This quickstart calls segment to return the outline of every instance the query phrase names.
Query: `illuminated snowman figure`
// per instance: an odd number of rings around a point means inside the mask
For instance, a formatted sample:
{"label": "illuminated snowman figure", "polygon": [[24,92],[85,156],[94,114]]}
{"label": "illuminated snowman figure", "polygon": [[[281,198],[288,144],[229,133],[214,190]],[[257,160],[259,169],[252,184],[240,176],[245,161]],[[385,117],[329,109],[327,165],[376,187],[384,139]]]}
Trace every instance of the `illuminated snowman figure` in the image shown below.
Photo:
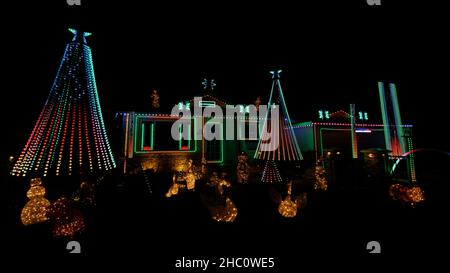
{"label": "illuminated snowman figure", "polygon": [[24,225],[30,225],[46,221],[48,220],[47,213],[50,203],[46,198],[44,198],[46,191],[42,184],[42,180],[39,178],[33,178],[30,182],[30,188],[27,193],[27,197],[31,200],[26,203],[26,204],[22,210],[21,215],[21,220]]}

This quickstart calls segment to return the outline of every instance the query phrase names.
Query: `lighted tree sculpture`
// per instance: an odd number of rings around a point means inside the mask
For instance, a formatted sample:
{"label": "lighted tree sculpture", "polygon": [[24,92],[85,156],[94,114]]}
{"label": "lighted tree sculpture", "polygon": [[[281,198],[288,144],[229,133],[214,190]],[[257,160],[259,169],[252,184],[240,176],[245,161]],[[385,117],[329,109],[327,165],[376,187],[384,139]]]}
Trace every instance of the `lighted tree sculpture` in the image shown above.
{"label": "lighted tree sculpture", "polygon": [[268,160],[264,168],[261,181],[262,180],[263,182],[267,182],[271,183],[276,182],[281,182],[283,181],[279,171],[274,161],[272,160]]}
{"label": "lighted tree sculpture", "polygon": [[46,221],[48,221],[47,212],[51,204],[46,198],[44,198],[46,192],[44,187],[42,185],[42,180],[39,178],[35,178],[30,180],[30,188],[27,193],[27,197],[31,200],[26,203],[26,204],[22,210],[21,215],[21,220],[24,225],[30,225]]}
{"label": "lighted tree sculpture", "polygon": [[[303,159],[297,140],[295,136],[290,118],[283,94],[280,82],[280,76],[281,70],[276,71],[271,71],[273,82],[268,104],[268,110],[264,121],[262,133],[263,132],[258,144],[255,155],[255,159],[266,160],[266,165],[263,173],[262,180],[264,182],[281,182],[282,180],[276,162],[295,162]],[[279,107],[279,113],[278,117],[272,117],[270,109],[273,107]],[[264,134],[269,134],[278,138],[278,147],[271,144],[274,140],[269,137],[265,137]],[[278,118],[278,128],[272,128],[271,118]],[[268,143],[272,145],[271,149],[262,148]],[[271,130],[276,130],[279,132],[271,132]]]}
{"label": "lighted tree sculpture", "polygon": [[24,148],[12,170],[12,175],[20,176],[35,175],[39,176],[56,175],[68,175],[79,174],[84,168],[92,173],[110,170],[116,167],[106,132],[99,100],[94,72],[91,49],[86,43],[86,38],[90,33],[69,29],[74,35],[73,40],[67,44],[60,66],[48,97],[28,140]]}

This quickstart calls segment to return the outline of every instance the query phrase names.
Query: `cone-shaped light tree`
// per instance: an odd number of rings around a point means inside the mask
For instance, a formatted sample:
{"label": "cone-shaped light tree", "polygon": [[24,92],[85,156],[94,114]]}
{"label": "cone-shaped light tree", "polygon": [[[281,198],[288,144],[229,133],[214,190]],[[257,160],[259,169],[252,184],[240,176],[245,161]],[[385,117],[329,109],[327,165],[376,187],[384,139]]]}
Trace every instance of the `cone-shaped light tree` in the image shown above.
{"label": "cone-shaped light tree", "polygon": [[[291,121],[284,98],[280,82],[280,76],[281,70],[271,71],[273,81],[268,104],[268,111],[263,125],[262,134],[259,141],[255,155],[255,159],[265,160],[266,164],[263,172],[262,181],[265,182],[282,182],[282,177],[279,172],[276,162],[292,162],[299,161],[303,159],[297,140],[294,133]],[[279,107],[278,116],[272,116],[271,107]],[[278,119],[278,126],[273,126],[273,122],[270,120],[274,118]],[[278,139],[274,141],[273,137]],[[265,133],[269,136],[264,136]],[[274,132],[271,130],[277,130]]]}
{"label": "cone-shaped light tree", "polygon": [[49,95],[27,142],[12,170],[12,175],[21,176],[74,175],[83,172],[93,173],[107,171],[116,167],[106,132],[101,110],[94,73],[91,49],[86,43],[86,38],[90,33],[69,29],[74,35],[73,40],[67,44],[61,63]]}

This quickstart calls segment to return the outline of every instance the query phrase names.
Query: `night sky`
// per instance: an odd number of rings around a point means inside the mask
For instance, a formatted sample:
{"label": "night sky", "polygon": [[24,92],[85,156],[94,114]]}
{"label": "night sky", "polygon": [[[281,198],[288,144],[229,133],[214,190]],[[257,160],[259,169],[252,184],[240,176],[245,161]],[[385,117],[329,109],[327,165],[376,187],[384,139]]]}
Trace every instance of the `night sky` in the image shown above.
{"label": "night sky", "polygon": [[356,103],[359,110],[367,110],[372,121],[380,122],[377,80],[396,82],[403,121],[416,125],[416,146],[449,149],[447,128],[448,122],[448,84],[449,44],[446,26],[450,25],[449,19],[438,11],[443,9],[424,0],[420,5],[404,1],[383,1],[382,7],[369,7],[364,0],[342,1],[313,1],[321,3],[310,4],[305,1],[277,1],[265,3],[244,4],[239,1],[221,1],[215,4],[190,1],[160,1],[166,4],[141,4],[148,1],[82,1],[82,7],[69,7],[64,0],[56,1],[18,1],[2,3],[1,13],[2,57],[2,89],[3,143],[0,147],[2,157],[19,154],[29,135],[49,92],[67,42],[73,38],[67,27],[81,28],[94,34],[87,40],[92,49],[98,89],[105,120],[110,127],[114,120],[114,112],[123,110],[150,111],[150,91],[155,88],[161,93],[162,111],[169,112],[171,105],[202,93],[201,81],[205,77],[214,77],[217,83],[214,95],[232,104],[252,103],[258,94],[267,100],[271,84],[270,69],[282,68],[282,85],[291,117],[299,122],[314,118],[319,107],[333,111],[341,109],[347,110],[350,103]]}

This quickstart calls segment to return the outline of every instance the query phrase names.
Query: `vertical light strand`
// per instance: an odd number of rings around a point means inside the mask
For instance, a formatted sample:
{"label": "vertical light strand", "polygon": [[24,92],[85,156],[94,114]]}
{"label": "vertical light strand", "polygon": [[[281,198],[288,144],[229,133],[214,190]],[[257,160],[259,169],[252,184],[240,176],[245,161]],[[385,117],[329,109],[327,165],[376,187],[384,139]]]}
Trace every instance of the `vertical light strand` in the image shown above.
{"label": "vertical light strand", "polygon": [[44,114],[43,123],[40,129],[39,130],[37,137],[32,147],[33,151],[33,152],[28,158],[26,167],[24,169],[27,171],[33,170],[37,170],[38,168],[36,165],[39,163],[34,164],[39,160],[39,155],[41,150],[43,146],[43,144],[45,132],[50,121],[52,111],[55,106],[55,102],[53,100],[47,104],[48,106]]}
{"label": "vertical light strand", "polygon": [[152,152],[154,149],[154,125],[155,125],[153,121],[151,124],[151,140],[150,144]]}
{"label": "vertical light strand", "polygon": [[396,88],[395,84],[391,83],[390,84],[389,83],[392,106],[394,113],[395,127],[397,132],[397,136],[399,144],[400,152],[399,150],[399,155],[400,155],[406,152],[406,147],[404,138],[404,134],[403,130],[402,121],[400,113],[398,100]]}
{"label": "vertical light strand", "polygon": [[86,144],[88,156],[89,165],[89,169],[92,173],[93,169],[93,162],[91,149],[90,145],[88,125],[87,114],[88,116],[87,110],[86,101],[83,106],[84,107],[83,111],[84,115],[84,129]]}
{"label": "vertical light strand", "polygon": [[[63,70],[65,75],[63,77],[64,81],[60,82],[58,86],[62,88],[62,92],[58,92],[54,88],[54,98],[53,98],[56,102],[55,106],[52,110],[52,119],[50,125],[47,129],[47,134],[44,140],[44,144],[41,150],[41,155],[39,159],[39,163],[37,165],[36,170],[43,167],[43,176],[47,176],[52,160],[54,157],[55,146],[57,145],[57,139],[60,134],[61,127],[60,122],[61,116],[61,112],[64,108],[65,104],[64,95],[71,85],[72,76],[74,68],[73,67],[74,64],[72,60],[66,60],[64,67],[69,67]],[[76,48],[70,47],[69,49],[72,54],[76,56],[77,52]]]}
{"label": "vertical light strand", "polygon": [[[411,180],[413,183],[417,182],[416,175],[415,162],[414,157],[414,153],[410,153],[409,156],[409,171],[411,179]],[[408,139],[408,149],[409,151],[413,151],[414,150],[412,138],[410,136]]]}
{"label": "vertical light strand", "polygon": [[[75,72],[71,71],[68,76],[70,79],[63,82],[62,93],[58,94],[57,100],[62,102],[59,106],[57,110],[57,114],[58,118],[55,130],[57,131],[52,132],[53,135],[48,157],[45,167],[44,172],[48,174],[48,170],[51,166],[55,166],[53,164],[57,150],[57,147],[59,144],[64,124],[63,125],[64,116],[65,118],[66,107],[68,103],[69,90],[71,87],[71,83],[74,77],[73,76]],[[77,52],[75,50],[75,55]],[[73,64],[71,62],[71,67]],[[56,173],[56,167],[55,171]]]}
{"label": "vertical light strand", "polygon": [[[298,156],[295,151],[296,149],[294,145],[295,136],[292,136],[294,135],[290,133],[291,128],[287,122],[287,120],[284,120],[285,126],[285,128],[289,128],[287,130],[287,132],[285,132],[287,140],[286,142],[288,146],[287,148],[288,152],[288,160],[295,160],[299,157],[296,156]],[[287,129],[283,130],[286,131],[286,130]]]}
{"label": "vertical light strand", "polygon": [[391,144],[390,129],[389,118],[388,120],[387,106],[385,93],[384,84],[383,82],[378,82],[378,86],[380,102],[382,116],[384,128],[385,144],[386,150],[390,150],[392,149]]}
{"label": "vertical light strand", "polygon": [[65,146],[66,137],[67,133],[68,125],[70,121],[70,109],[71,103],[70,101],[67,107],[68,108],[65,115],[64,127],[63,131],[63,135],[61,143],[59,155],[57,164],[56,169],[56,175],[59,175],[61,171],[61,163],[63,159],[63,155]]}
{"label": "vertical light strand", "polygon": [[[55,124],[56,112],[54,108],[51,114],[50,127],[47,128],[42,147],[39,152],[38,159],[35,170],[37,170],[40,168],[44,166],[46,156],[48,147],[49,147],[49,140],[53,132],[53,131]],[[56,108],[58,108],[60,104],[59,101],[56,105]],[[46,176],[46,172],[45,169],[43,175]]]}
{"label": "vertical light strand", "polygon": [[357,136],[355,128],[355,115],[356,113],[355,108],[355,104],[350,104],[350,110],[351,128],[351,134],[352,152],[352,158],[357,160],[358,156],[357,137]]}
{"label": "vertical light strand", "polygon": [[292,134],[293,138],[293,144],[295,145],[295,149],[294,149],[296,154],[297,160],[303,160],[303,155],[302,157],[301,151],[296,138],[295,137],[292,124],[285,101],[282,89],[279,78],[278,78],[277,82],[278,82],[279,91],[281,99],[281,102],[283,106],[283,112],[284,110],[288,121],[289,134]]}
{"label": "vertical light strand", "polygon": [[[96,120],[96,110],[97,112],[94,95],[91,88],[90,87],[92,83],[92,79],[89,70],[90,65],[87,62],[86,67],[86,75],[88,83],[88,91],[87,89],[88,94],[91,118],[92,129],[94,142],[96,156],[95,157],[97,160],[97,166],[101,171],[101,163],[100,146],[98,134],[98,130]],[[85,57],[85,61],[88,62],[89,58]]]}
{"label": "vertical light strand", "polygon": [[142,121],[141,126],[141,132],[140,147],[140,151],[143,151],[144,149],[145,132],[145,125]]}
{"label": "vertical light strand", "polygon": [[34,142],[33,149],[33,153],[28,156],[27,165],[26,169],[31,170],[34,168],[34,171],[38,171],[41,158],[37,157],[41,154],[42,150],[46,148],[44,145],[44,131],[48,129],[49,122],[54,108],[57,101],[57,94],[56,90],[61,84],[61,78],[67,71],[67,59],[68,51],[70,54],[71,47],[67,46],[64,56],[61,62],[59,67],[58,72],[49,95],[43,109],[43,122],[41,127],[39,130],[38,135]]}
{"label": "vertical light strand", "polygon": [[[280,141],[282,153],[283,155],[282,160],[287,160],[288,157],[290,161],[290,152],[291,152],[289,148],[291,147],[288,138],[289,138],[289,134],[287,134],[286,129],[287,128],[286,125],[285,120],[282,119],[284,118],[280,118],[279,122],[280,124],[284,123],[282,128],[280,131],[281,136],[280,139],[282,141]],[[286,152],[288,156],[286,158]],[[286,151],[287,149],[287,153]]]}
{"label": "vertical light strand", "polygon": [[[58,83],[58,77],[56,77],[53,83],[51,91],[49,95],[39,116],[38,121],[35,126],[27,142],[19,159],[13,168],[14,169],[18,170],[17,176],[21,173],[26,174],[28,170],[32,170],[36,155],[36,151],[41,145],[41,136],[44,129],[48,121],[49,116],[48,112],[52,112],[51,111],[53,104],[50,98],[54,95],[53,87]],[[66,54],[68,50],[68,46],[67,46],[62,60],[58,69],[57,76],[61,73],[62,68],[66,58]],[[31,148],[28,148],[30,144]]]}
{"label": "vertical light strand", "polygon": [[74,142],[76,121],[76,117],[77,101],[74,101],[73,104],[72,111],[71,130],[70,136],[69,151],[68,173],[70,175],[72,174],[72,170],[73,170],[72,166],[73,164],[74,146]]}
{"label": "vertical light strand", "polygon": [[129,115],[128,113],[124,113],[125,125],[125,136],[124,153],[123,170],[123,174],[125,174],[127,169],[128,148],[128,144],[129,126]]}
{"label": "vertical light strand", "polygon": [[[44,176],[47,175],[49,169],[54,158],[54,154],[56,150],[57,143],[58,143],[62,127],[62,120],[61,122],[62,117],[65,107],[64,103],[60,103],[58,108],[56,112],[56,118],[57,118],[54,125],[53,124],[53,128],[50,139],[50,144],[48,148],[48,153],[44,168]],[[63,96],[64,94],[66,92],[63,92]]]}
{"label": "vertical light strand", "polygon": [[185,129],[181,127],[184,125],[182,124],[180,124],[179,129],[179,150],[182,150],[182,138],[183,140],[182,135],[182,129]]}
{"label": "vertical light strand", "polygon": [[92,82],[91,81],[91,86],[94,92],[94,97],[95,95],[98,116],[102,139],[101,142],[104,154],[105,160],[105,164],[107,165],[107,169],[110,169],[116,167],[110,146],[108,138],[106,134],[106,131],[102,115],[101,106],[99,100],[96,84],[94,70],[92,61],[92,57],[90,49],[88,49],[88,55],[90,66],[90,71]]}
{"label": "vertical light strand", "polygon": [[80,101],[78,104],[78,117],[77,121],[78,127],[78,158],[80,171],[82,170],[83,166],[83,146],[82,127],[82,105],[83,101]]}
{"label": "vertical light strand", "polygon": [[18,159],[16,163],[13,167],[11,174],[13,175],[17,174],[18,176],[24,169],[25,164],[28,163],[29,158],[33,152],[34,150],[34,144],[36,140],[38,134],[37,133],[42,125],[43,119],[43,115],[45,108],[44,108],[40,114],[38,118],[38,120],[27,142]]}
{"label": "vertical light strand", "polygon": [[89,73],[90,85],[90,91],[93,95],[95,103],[95,108],[97,109],[95,117],[96,119],[96,125],[99,131],[100,131],[98,135],[102,153],[102,157],[104,160],[106,169],[110,169],[116,167],[108,139],[106,135],[106,131],[103,120],[100,103],[99,102],[98,94],[95,81],[95,77],[90,48],[86,47],[85,51],[88,54],[84,56],[87,60]]}

